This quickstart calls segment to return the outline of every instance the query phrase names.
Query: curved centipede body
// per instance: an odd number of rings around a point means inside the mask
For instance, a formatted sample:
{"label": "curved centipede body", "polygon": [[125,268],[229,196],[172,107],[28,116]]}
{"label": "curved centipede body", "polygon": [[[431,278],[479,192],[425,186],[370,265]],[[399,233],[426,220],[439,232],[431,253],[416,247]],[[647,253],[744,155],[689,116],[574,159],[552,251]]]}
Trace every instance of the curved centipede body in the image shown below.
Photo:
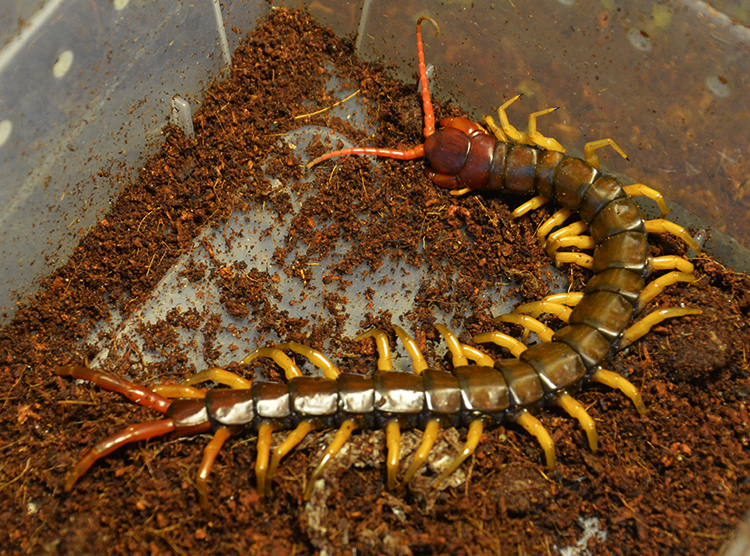
{"label": "curved centipede body", "polygon": [[[259,437],[255,472],[259,496],[266,499],[279,463],[311,430],[339,429],[304,490],[307,499],[330,461],[356,429],[385,428],[388,448],[387,487],[392,490],[410,481],[426,460],[441,427],[468,427],[466,445],[434,481],[435,486],[447,478],[474,452],[485,426],[511,421],[519,424],[540,441],[549,469],[556,465],[554,442],[534,413],[543,406],[557,404],[582,423],[592,450],[597,450],[597,435],[593,420],[571,394],[592,380],[622,390],[642,413],[646,411],[637,389],[624,378],[603,368],[607,357],[646,334],[653,325],[667,318],[702,313],[697,309],[676,308],[657,311],[632,325],[633,318],[668,285],[695,280],[692,263],[680,257],[650,257],[648,232],[671,232],[687,242],[696,252],[700,249],[684,229],[662,218],[648,221],[630,196],[645,195],[657,200],[665,216],[666,207],[660,194],[643,185],[623,186],[620,181],[599,171],[595,150],[608,144],[624,155],[611,138],[586,145],[585,160],[568,155],[556,141],[536,131],[536,118],[553,110],[546,110],[530,115],[528,135],[510,126],[504,111],[518,96],[499,107],[500,126],[489,116],[483,120],[490,132],[478,124],[459,117],[442,119],[437,130],[427,83],[420,27],[423,17],[417,24],[420,77],[425,118],[424,143],[406,151],[362,147],[329,153],[312,161],[308,167],[335,156],[367,154],[407,160],[424,157],[427,163],[425,175],[437,185],[457,194],[483,190],[536,196],[513,212],[516,218],[552,199],[562,207],[537,232],[540,242],[557,262],[577,263],[594,273],[582,293],[557,294],[522,306],[496,320],[520,325],[538,334],[542,342],[530,347],[499,332],[476,335],[475,343],[494,342],[510,350],[514,357],[495,360],[462,343],[442,325],[438,327],[454,358],[451,372],[431,369],[404,329],[393,326],[411,356],[414,372],[393,372],[388,341],[383,331],[369,330],[357,339],[374,338],[379,352],[378,370],[369,376],[341,372],[319,352],[293,342],[257,350],[242,360],[243,365],[260,356],[273,358],[286,372],[287,383],[251,381],[219,368],[201,372],[182,385],[146,388],[114,376],[80,366],[61,367],[56,373],[87,380],[164,414],[163,419],[135,424],[95,445],[74,467],[64,487],[69,491],[93,463],[125,444],[170,433],[176,436],[213,432],[195,480],[201,505],[208,507],[208,477],[216,457],[227,438],[249,429]],[[404,428],[424,429],[422,444],[399,482],[400,432]],[[305,377],[282,349],[302,354],[323,370],[324,377]],[[555,333],[534,318],[542,313],[553,313],[566,324]],[[208,379],[229,385],[230,389],[199,390],[193,386]],[[273,448],[273,431],[292,430],[284,442]],[[592,254],[559,252],[567,247],[590,250]],[[653,271],[670,271],[647,283]],[[581,221],[561,227],[575,213]]]}

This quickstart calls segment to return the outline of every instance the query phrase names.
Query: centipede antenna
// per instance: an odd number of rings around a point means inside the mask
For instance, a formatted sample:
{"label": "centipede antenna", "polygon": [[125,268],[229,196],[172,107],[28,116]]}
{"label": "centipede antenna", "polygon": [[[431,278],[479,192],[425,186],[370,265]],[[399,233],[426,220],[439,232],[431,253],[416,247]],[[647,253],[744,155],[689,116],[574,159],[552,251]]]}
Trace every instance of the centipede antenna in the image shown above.
{"label": "centipede antenna", "polygon": [[421,25],[424,20],[428,21],[434,25],[436,29],[435,37],[439,34],[440,30],[439,26],[436,21],[427,16],[421,16],[417,22],[416,30],[418,57],[418,63],[424,115],[424,135],[425,139],[435,132],[435,121],[434,112],[430,96],[423,46],[421,30]]}

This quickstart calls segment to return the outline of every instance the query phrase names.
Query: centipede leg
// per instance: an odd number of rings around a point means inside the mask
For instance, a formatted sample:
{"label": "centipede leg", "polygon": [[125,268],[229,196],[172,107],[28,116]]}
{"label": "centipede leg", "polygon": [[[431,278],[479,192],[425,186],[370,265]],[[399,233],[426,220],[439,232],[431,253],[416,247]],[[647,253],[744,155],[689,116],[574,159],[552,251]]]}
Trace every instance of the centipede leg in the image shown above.
{"label": "centipede leg", "polygon": [[346,420],[339,428],[332,442],[328,447],[321,461],[316,468],[311,476],[303,495],[303,500],[310,500],[315,483],[320,477],[324,473],[325,469],[332,459],[341,449],[357,426],[354,420]]}
{"label": "centipede leg", "polygon": [[537,129],[537,118],[555,111],[559,108],[555,107],[535,112],[529,115],[528,126],[528,137],[533,144],[548,150],[555,151],[563,153],[567,153],[563,146],[556,140],[542,135]]}
{"label": "centipede leg", "polygon": [[528,201],[527,201],[512,211],[511,218],[516,219],[531,211],[539,208],[551,200],[550,198],[543,196],[539,195],[534,197]]}
{"label": "centipede leg", "polygon": [[583,253],[558,252],[554,254],[556,263],[563,263],[576,264],[582,268],[593,269],[593,257]]}
{"label": "centipede leg", "polygon": [[482,436],[484,426],[481,419],[477,419],[470,423],[466,442],[462,450],[452,461],[449,465],[434,481],[432,485],[435,488],[452,474],[467,458],[473,454]]}
{"label": "centipede leg", "polygon": [[537,438],[545,454],[547,466],[550,471],[554,469],[556,462],[555,445],[550,435],[541,422],[527,411],[525,410],[515,417],[515,421],[523,427],[528,433]]}
{"label": "centipede leg", "polygon": [[562,224],[573,214],[572,210],[566,208],[562,208],[556,212],[543,223],[538,229],[536,234],[539,242],[542,247],[546,247],[546,236],[556,227]]}
{"label": "centipede leg", "polygon": [[576,400],[567,393],[563,393],[557,397],[556,403],[562,408],[571,416],[575,418],[579,421],[587,435],[589,444],[592,452],[595,453],[598,451],[598,437],[594,421],[583,406]]}
{"label": "centipede leg", "polygon": [[[529,137],[526,133],[520,131],[510,124],[506,111],[508,107],[521,98],[520,93],[507,101],[498,108],[498,117],[500,121],[500,125],[505,135],[518,143],[531,144]],[[492,121],[491,117],[485,117],[485,124],[488,120]],[[507,142],[507,138],[502,140],[498,137],[499,140]],[[490,127],[493,131],[495,131],[491,125]]]}
{"label": "centipede leg", "polygon": [[252,387],[252,382],[236,374],[221,368],[212,368],[198,373],[192,376],[183,382],[184,385],[193,385],[210,380],[230,387],[234,389],[248,389]]}
{"label": "centipede leg", "polygon": [[70,491],[78,479],[98,460],[106,456],[126,444],[146,440],[175,431],[175,424],[173,419],[163,419],[134,424],[100,441],[87,452],[85,456],[78,461],[69,474],[64,487],[66,492]]}
{"label": "centipede leg", "polygon": [[[585,237],[589,237],[593,246],[593,239],[588,236],[581,236],[582,233],[588,230],[588,224],[582,221],[577,221],[565,227],[552,232],[547,238],[546,243],[546,248],[548,255],[553,255],[556,249],[565,245],[557,245],[560,240],[574,236],[579,238]],[[581,242],[580,238],[578,242]]]}
{"label": "centipede leg", "polygon": [[650,233],[670,233],[681,239],[686,243],[697,253],[701,253],[701,248],[685,228],[675,223],[665,219],[659,219],[649,220],[645,221],[646,231]]}
{"label": "centipede leg", "polygon": [[639,196],[644,196],[656,202],[659,207],[661,213],[659,218],[663,218],[668,214],[669,210],[666,204],[666,202],[662,194],[658,191],[650,187],[643,184],[633,184],[622,187],[630,197]]}
{"label": "centipede leg", "polygon": [[437,438],[440,427],[440,421],[436,419],[431,419],[425,427],[420,446],[415,454],[411,463],[403,477],[403,484],[408,484],[412,480],[416,473],[426,460]]}
{"label": "centipede leg", "polygon": [[623,339],[620,345],[621,350],[633,343],[649,332],[651,328],[669,318],[691,315],[698,315],[703,313],[701,309],[679,308],[667,308],[654,311],[627,329],[623,334]]}
{"label": "centipede leg", "polygon": [[266,347],[256,349],[240,361],[240,364],[245,365],[251,361],[258,357],[267,357],[272,358],[277,365],[284,369],[287,380],[304,375],[293,360],[281,350],[275,347]]}
{"label": "centipede leg", "polygon": [[427,362],[414,340],[404,329],[397,325],[393,325],[393,328],[397,335],[401,340],[411,359],[415,373],[419,375],[423,371],[429,367]]}
{"label": "centipede leg", "polygon": [[319,351],[304,345],[292,341],[276,345],[277,349],[289,349],[305,357],[314,365],[323,371],[326,378],[335,379],[339,376],[340,370],[326,357]]}
{"label": "centipede leg", "polygon": [[586,249],[595,249],[595,241],[589,236],[577,235],[579,236],[568,236],[559,238],[553,242],[547,244],[546,250],[550,256],[556,256],[558,249],[569,247],[576,247],[581,250]]}
{"label": "centipede leg", "polygon": [[514,308],[513,313],[522,314],[528,314],[532,317],[535,318],[544,313],[552,314],[558,317],[562,321],[567,323],[572,310],[570,307],[557,303],[545,300],[542,300],[534,302],[526,303]]}
{"label": "centipede leg", "polygon": [[392,420],[386,427],[386,441],[388,453],[386,465],[387,469],[387,487],[389,491],[394,491],[397,486],[397,478],[400,456],[400,448],[401,434],[399,420]]}
{"label": "centipede leg", "polygon": [[633,384],[623,377],[618,374],[608,370],[602,369],[598,369],[591,377],[593,380],[614,389],[618,389],[629,398],[631,399],[639,413],[644,415],[647,411],[641,395],[637,388]]}
{"label": "centipede leg", "polygon": [[474,336],[472,340],[476,343],[493,343],[509,350],[514,357],[518,358],[522,352],[526,350],[527,348],[522,342],[512,337],[497,331],[492,331],[494,332],[482,333]]}
{"label": "centipede leg", "polygon": [[666,256],[657,257],[652,260],[652,266],[654,270],[670,270],[675,269],[688,274],[692,273],[694,269],[694,265],[688,261],[680,257],[672,255],[664,255]]}
{"label": "centipede leg", "polygon": [[375,341],[379,356],[377,364],[378,371],[389,371],[393,370],[393,366],[390,347],[387,335],[382,331],[378,329],[371,329],[361,334],[354,338],[354,341],[360,341],[372,337]]}
{"label": "centipede leg", "polygon": [[126,397],[135,403],[150,408],[165,414],[171,403],[169,400],[146,387],[131,382],[123,378],[104,372],[77,365],[68,365],[55,369],[55,374],[62,376],[69,376],[91,382],[106,390],[118,393]]}
{"label": "centipede leg", "polygon": [[600,165],[598,155],[594,152],[598,149],[606,146],[610,146],[620,155],[627,160],[629,159],[625,152],[610,138],[606,138],[586,143],[584,150],[584,157],[586,162],[598,169],[600,169]]}
{"label": "centipede leg", "polygon": [[212,439],[204,448],[203,457],[196,478],[196,489],[198,492],[198,497],[200,506],[205,512],[209,507],[209,497],[208,499],[209,490],[207,480],[217,456],[222,447],[226,441],[233,433],[229,427],[222,426],[216,430]]}
{"label": "centipede leg", "polygon": [[302,421],[287,437],[282,443],[273,450],[266,475],[266,498],[270,498],[272,491],[272,480],[275,474],[281,459],[303,440],[306,435],[313,429],[312,423],[308,421]]}
{"label": "centipede leg", "polygon": [[665,288],[678,282],[693,282],[698,279],[692,274],[677,271],[673,271],[652,281],[644,288],[639,297],[639,311],[662,292]]}
{"label": "centipede leg", "polygon": [[269,423],[264,423],[259,427],[257,445],[257,456],[255,465],[256,485],[258,494],[262,501],[265,501],[267,472],[268,468],[273,429],[273,425]]}
{"label": "centipede leg", "polygon": [[493,322],[505,322],[519,325],[532,332],[536,333],[543,342],[548,342],[552,340],[554,333],[551,329],[536,319],[525,315],[511,313],[509,314],[501,315],[495,318]]}
{"label": "centipede leg", "polygon": [[447,346],[452,355],[452,362],[454,367],[464,366],[468,364],[468,360],[464,354],[462,346],[457,337],[443,324],[437,323],[435,327],[441,335],[446,343]]}

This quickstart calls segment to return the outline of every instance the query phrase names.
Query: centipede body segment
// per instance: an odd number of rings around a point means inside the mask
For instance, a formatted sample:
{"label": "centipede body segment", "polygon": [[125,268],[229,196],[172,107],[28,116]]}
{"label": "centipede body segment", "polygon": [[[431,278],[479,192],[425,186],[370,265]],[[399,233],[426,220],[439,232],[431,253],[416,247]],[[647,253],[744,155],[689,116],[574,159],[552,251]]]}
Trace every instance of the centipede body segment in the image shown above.
{"label": "centipede body segment", "polygon": [[[536,119],[553,110],[543,110],[530,115],[528,134],[511,127],[505,109],[519,98],[514,97],[498,108],[500,124],[485,116],[485,127],[461,117],[444,118],[436,129],[426,74],[420,27],[425,17],[417,22],[417,37],[425,143],[404,151],[364,147],[329,153],[310,162],[309,168],[331,157],[364,154],[407,160],[425,157],[425,177],[456,195],[485,190],[533,197],[513,213],[516,218],[552,200],[562,207],[539,228],[538,239],[557,262],[580,264],[594,273],[582,293],[556,294],[497,318],[537,334],[542,341],[528,348],[523,342],[499,332],[477,335],[475,343],[492,342],[508,349],[514,357],[494,360],[475,348],[461,344],[446,327],[438,327],[453,357],[452,371],[431,369],[408,334],[398,326],[393,327],[411,357],[413,372],[394,372],[387,335],[378,329],[365,332],[357,339],[375,342],[379,354],[378,369],[369,375],[343,373],[320,352],[293,342],[258,349],[240,362],[244,364],[257,357],[270,357],[285,370],[287,383],[252,381],[217,367],[198,374],[180,386],[142,387],[118,377],[79,366],[61,367],[56,373],[87,380],[165,415],[162,419],[135,424],[99,442],[74,466],[64,487],[68,492],[95,462],[125,444],[168,434],[179,436],[213,432],[195,481],[201,506],[208,507],[208,480],[213,463],[227,439],[248,429],[257,436],[256,484],[260,498],[268,498],[281,460],[313,430],[337,429],[336,435],[303,490],[307,500],[328,465],[355,430],[378,428],[387,431],[386,485],[391,491],[412,480],[425,462],[441,428],[464,427],[468,430],[464,447],[433,481],[438,486],[475,452],[485,427],[514,421],[540,441],[548,468],[553,468],[557,457],[550,434],[534,415],[541,407],[556,404],[581,423],[593,452],[598,448],[598,437],[594,421],[572,394],[587,382],[598,382],[622,391],[642,414],[646,409],[636,388],[624,378],[604,368],[609,355],[637,340],[663,319],[702,313],[699,309],[682,308],[662,309],[633,324],[633,317],[669,285],[694,280],[692,263],[680,257],[651,257],[647,233],[672,233],[700,251],[685,229],[664,219],[666,206],[661,195],[643,184],[627,185],[600,172],[596,149],[609,145],[624,157],[625,153],[609,138],[587,144],[584,159],[569,156],[558,142],[539,133]],[[398,476],[401,429],[423,429],[423,440],[401,480]],[[647,220],[632,199],[633,195],[647,195],[660,205],[663,218]],[[323,377],[306,377],[283,350],[298,352],[322,370]],[[550,312],[566,324],[554,332],[535,318]],[[231,388],[202,390],[194,386],[209,379]],[[274,431],[291,430],[285,441],[274,446]],[[648,283],[654,270],[667,272]],[[573,246],[588,253],[559,251]],[[580,221],[561,227],[577,214]]]}

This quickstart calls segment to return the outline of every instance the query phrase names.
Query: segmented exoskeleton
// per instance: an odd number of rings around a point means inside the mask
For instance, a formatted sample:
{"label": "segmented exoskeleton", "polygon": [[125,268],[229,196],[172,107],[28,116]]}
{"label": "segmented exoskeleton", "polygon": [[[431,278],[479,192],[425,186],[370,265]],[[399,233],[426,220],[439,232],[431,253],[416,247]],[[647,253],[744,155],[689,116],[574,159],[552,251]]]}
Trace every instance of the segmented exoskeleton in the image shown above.
{"label": "segmented exoskeleton", "polygon": [[[556,403],[582,423],[593,451],[598,447],[594,420],[569,393],[592,380],[622,390],[643,414],[645,408],[637,389],[622,377],[601,367],[609,355],[636,340],[664,318],[702,313],[696,309],[662,309],[631,326],[632,317],[669,285],[694,280],[692,264],[681,257],[650,257],[647,232],[673,232],[698,252],[700,248],[683,228],[663,219],[647,220],[629,196],[646,195],[654,199],[666,215],[666,206],[660,194],[641,184],[624,187],[617,179],[600,173],[594,150],[608,144],[625,156],[610,138],[585,145],[585,161],[568,155],[556,141],[542,136],[536,129],[536,118],[552,110],[546,110],[530,115],[528,135],[510,126],[504,111],[518,96],[499,108],[500,127],[489,116],[483,120],[492,133],[464,118],[445,118],[436,131],[426,76],[420,26],[424,17],[416,23],[421,87],[425,117],[425,143],[406,151],[359,147],[330,153],[313,160],[308,167],[332,157],[353,154],[369,154],[407,160],[425,156],[427,178],[459,195],[476,189],[537,196],[514,211],[516,218],[552,199],[563,206],[538,231],[539,240],[558,262],[574,262],[594,272],[583,293],[556,294],[520,307],[496,320],[519,324],[537,333],[543,342],[529,348],[517,340],[498,332],[476,335],[474,342],[494,342],[509,349],[515,357],[496,361],[457,340],[445,327],[438,326],[454,357],[452,372],[430,369],[411,338],[399,326],[394,328],[411,355],[415,373],[393,372],[387,337],[379,330],[366,331],[359,339],[374,338],[380,354],[378,370],[371,377],[341,372],[319,352],[294,343],[256,350],[240,363],[246,363],[258,356],[271,357],[285,369],[288,383],[252,382],[222,369],[210,369],[191,378],[183,386],[159,386],[149,389],[87,367],[69,366],[58,369],[56,373],[88,380],[165,414],[164,419],[136,424],[100,442],[76,464],[65,485],[68,491],[96,460],[124,444],[170,433],[178,436],[215,431],[205,451],[196,482],[201,505],[208,506],[207,478],[220,447],[231,436],[247,428],[258,434],[257,486],[260,497],[267,497],[279,461],[313,429],[339,428],[304,492],[307,499],[328,463],[356,428],[385,428],[388,448],[387,483],[391,490],[398,485],[398,458],[401,428],[423,428],[423,441],[401,482],[408,484],[425,460],[441,427],[469,427],[464,449],[435,480],[436,485],[456,470],[475,450],[485,425],[514,421],[540,440],[549,468],[555,465],[554,443],[541,423],[532,415],[540,406]],[[298,351],[323,369],[325,378],[305,377],[281,349]],[[553,313],[568,324],[554,332],[533,317],[544,312]],[[196,390],[193,385],[209,379],[228,385],[233,389]],[[272,452],[272,432],[283,429],[293,430]],[[593,255],[557,252],[562,247],[593,249]],[[576,212],[581,220],[549,234]],[[646,284],[654,269],[670,272]]]}

